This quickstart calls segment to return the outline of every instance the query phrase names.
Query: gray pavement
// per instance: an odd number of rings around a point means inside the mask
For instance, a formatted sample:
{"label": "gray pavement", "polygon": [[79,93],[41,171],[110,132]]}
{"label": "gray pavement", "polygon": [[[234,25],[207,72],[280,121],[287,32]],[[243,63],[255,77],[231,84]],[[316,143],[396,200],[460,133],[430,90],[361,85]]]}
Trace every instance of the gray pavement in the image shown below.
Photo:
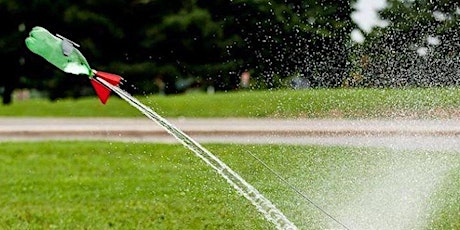
{"label": "gray pavement", "polygon": [[[441,150],[457,151],[460,147],[460,120],[351,120],[269,119],[216,118],[208,119],[175,118],[168,120],[200,143],[219,143],[262,144],[268,143],[277,144],[292,144],[388,147],[386,148],[405,149]],[[146,118],[12,118],[2,117],[0,121],[0,141],[28,141],[51,140],[96,140],[142,142],[172,143],[177,142],[163,128]]]}

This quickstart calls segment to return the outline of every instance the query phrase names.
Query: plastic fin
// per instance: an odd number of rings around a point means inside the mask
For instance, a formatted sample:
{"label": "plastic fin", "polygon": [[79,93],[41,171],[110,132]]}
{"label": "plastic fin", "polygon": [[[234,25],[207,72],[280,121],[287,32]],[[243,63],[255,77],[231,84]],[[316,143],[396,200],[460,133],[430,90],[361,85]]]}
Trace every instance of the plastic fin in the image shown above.
{"label": "plastic fin", "polygon": [[118,75],[110,73],[98,71],[96,71],[95,74],[96,76],[101,78],[108,82],[109,83],[115,86],[119,86],[118,85],[122,79],[122,77]]}
{"label": "plastic fin", "polygon": [[97,79],[91,78],[93,79],[90,79],[94,89],[95,89],[96,93],[98,96],[100,100],[103,104],[107,104],[106,103],[110,95],[110,89],[109,89],[101,83],[96,80]]}

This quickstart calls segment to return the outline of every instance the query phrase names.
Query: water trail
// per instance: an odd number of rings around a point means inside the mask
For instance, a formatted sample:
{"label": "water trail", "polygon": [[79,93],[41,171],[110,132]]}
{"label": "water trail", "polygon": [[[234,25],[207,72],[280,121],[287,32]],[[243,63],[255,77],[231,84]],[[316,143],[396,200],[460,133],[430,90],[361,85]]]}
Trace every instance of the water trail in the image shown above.
{"label": "water trail", "polygon": [[236,190],[251,202],[265,217],[268,220],[275,224],[278,229],[298,229],[279,209],[260,193],[260,192],[247,182],[238,174],[214,155],[186,134],[148,107],[143,104],[128,93],[118,87],[112,85],[100,78],[95,78],[101,83],[112,90],[129,103],[140,111],[150,119],[154,121],[164,128],[167,132],[173,136],[185,146],[194,152],[199,157],[226,179],[229,184],[233,186]]}

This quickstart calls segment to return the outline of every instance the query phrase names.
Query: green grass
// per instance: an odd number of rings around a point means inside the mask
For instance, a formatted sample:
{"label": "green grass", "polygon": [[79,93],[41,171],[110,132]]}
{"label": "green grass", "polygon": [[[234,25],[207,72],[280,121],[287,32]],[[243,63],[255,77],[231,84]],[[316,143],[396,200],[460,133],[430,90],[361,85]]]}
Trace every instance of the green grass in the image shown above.
{"label": "green grass", "polygon": [[439,191],[435,196],[437,199],[443,201],[438,203],[441,208],[435,210],[434,218],[431,224],[431,229],[460,229],[460,173],[458,169],[456,171],[452,171],[448,174],[448,178],[445,182],[441,184]]}
{"label": "green grass", "polygon": [[[410,89],[320,89],[304,90],[246,91],[218,93],[211,95],[199,93],[170,96],[139,96],[138,98],[163,116],[170,117],[266,117],[289,118],[379,118],[407,117],[416,118],[447,118],[458,117],[460,113],[460,88],[412,88]],[[50,102],[46,100],[38,100],[18,101],[9,106],[0,106],[0,116],[53,116],[76,117],[123,117],[142,116],[139,112],[117,97],[112,95],[107,105],[103,106],[95,97],[76,100],[70,99],[60,100],[56,102]]]}
{"label": "green grass", "polygon": [[[0,148],[0,228],[7,229],[273,229],[273,225],[265,220],[247,200],[240,196],[215,172],[197,157],[180,145],[95,142],[32,142],[26,143],[1,143]],[[274,203],[295,223],[303,229],[318,229],[331,228],[331,220],[291,190],[247,153],[253,154],[261,159],[312,199],[334,215],[357,194],[366,190],[366,184],[391,169],[396,155],[415,162],[427,162],[432,160],[432,155],[411,152],[397,153],[381,149],[271,145],[222,145],[214,144],[205,146],[230,166]],[[433,199],[441,198],[440,210],[430,217],[435,230],[440,226],[453,226],[449,229],[458,229],[460,225],[458,209],[460,202],[458,197],[460,169],[458,157],[454,154],[444,153],[443,162],[456,162],[449,172],[449,176]]]}

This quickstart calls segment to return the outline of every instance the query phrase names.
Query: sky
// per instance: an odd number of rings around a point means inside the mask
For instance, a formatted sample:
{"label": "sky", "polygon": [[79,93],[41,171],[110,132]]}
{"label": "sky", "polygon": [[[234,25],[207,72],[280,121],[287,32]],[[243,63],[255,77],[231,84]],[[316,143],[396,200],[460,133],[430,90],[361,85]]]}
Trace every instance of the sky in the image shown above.
{"label": "sky", "polygon": [[[388,23],[380,18],[377,12],[382,9],[386,7],[387,3],[386,0],[358,0],[356,4],[352,7],[356,10],[351,15],[353,21],[358,24],[358,25],[363,32],[367,33],[371,32],[372,28],[377,27],[385,27]],[[354,30],[351,35],[353,40],[359,43],[364,41],[364,37],[361,31],[357,30]]]}

